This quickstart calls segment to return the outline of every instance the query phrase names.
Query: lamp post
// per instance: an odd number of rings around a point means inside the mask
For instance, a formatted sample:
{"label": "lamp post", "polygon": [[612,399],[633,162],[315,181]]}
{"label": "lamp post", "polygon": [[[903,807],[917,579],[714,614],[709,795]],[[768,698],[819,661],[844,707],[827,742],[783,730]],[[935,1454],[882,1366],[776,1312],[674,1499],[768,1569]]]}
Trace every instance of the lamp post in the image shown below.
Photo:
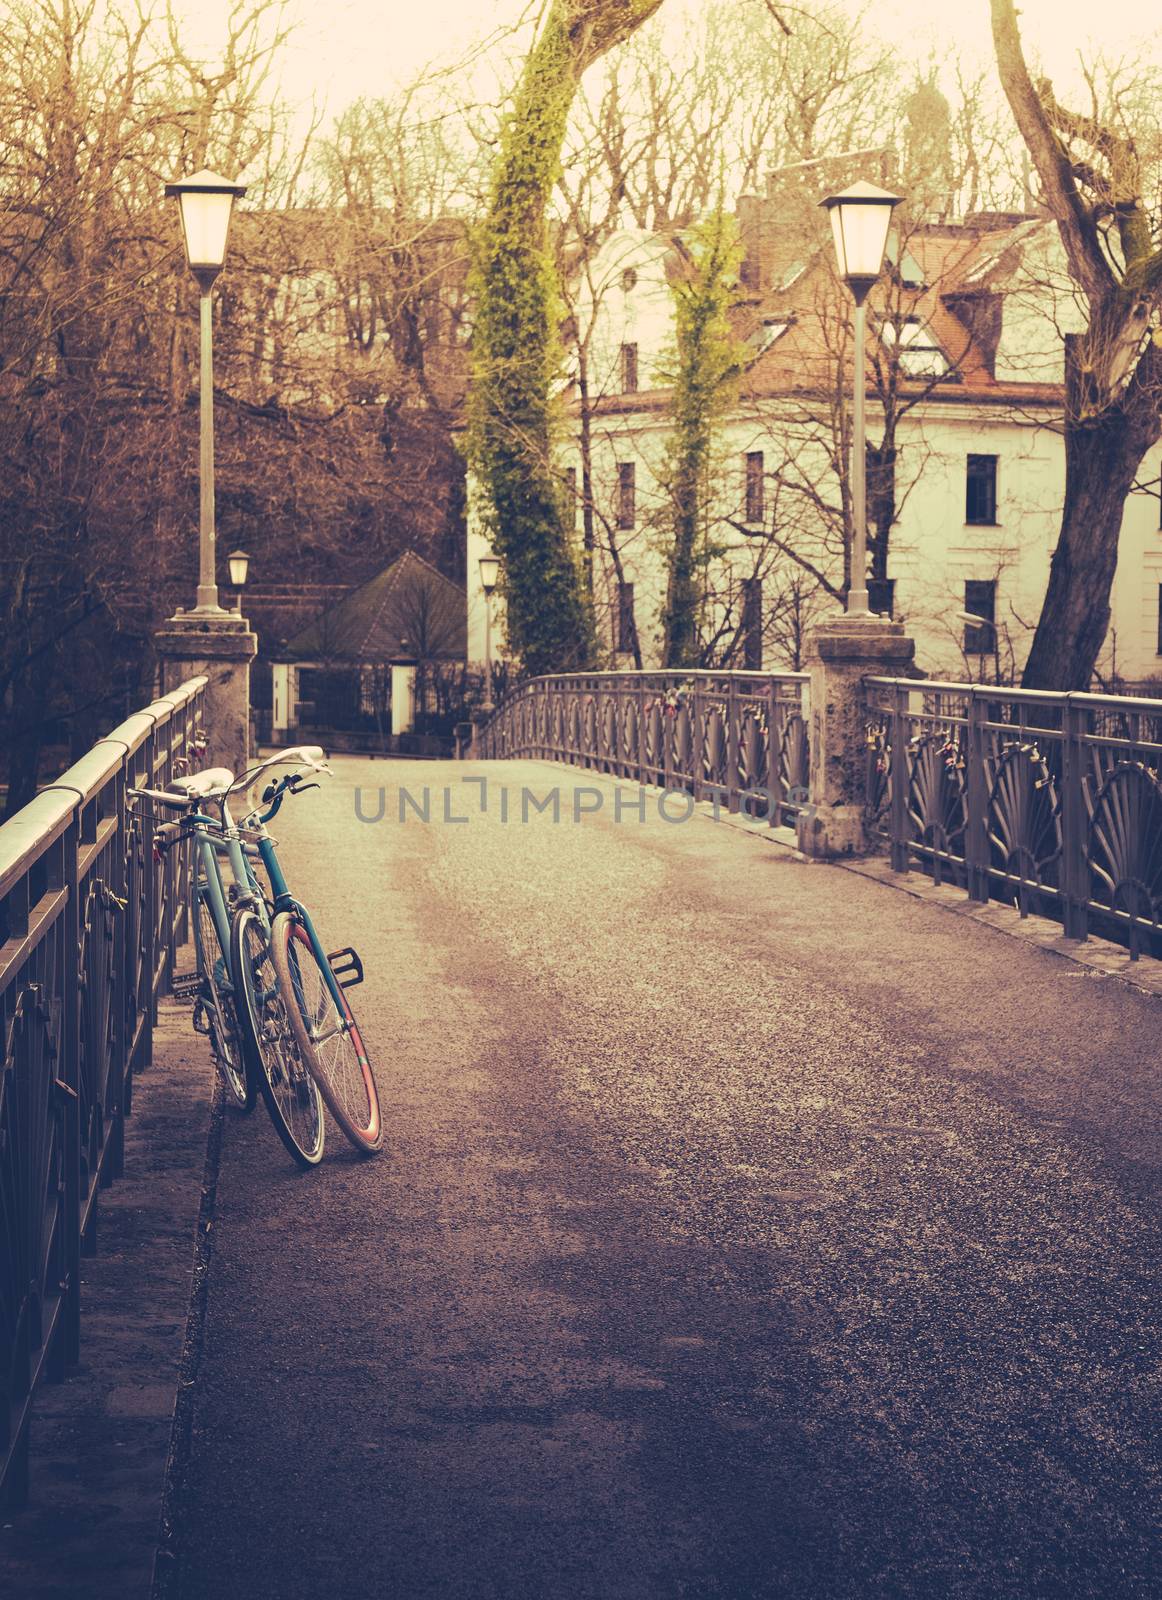
{"label": "lamp post", "polygon": [[248,553],[240,549],[235,549],[229,553],[227,560],[230,582],[236,593],[235,610],[241,612],[242,590],[247,582],[249,559]]}
{"label": "lamp post", "polygon": [[846,615],[869,617],[867,582],[865,371],[866,298],[881,273],[891,214],[902,198],[862,180],[820,202],[829,211],[840,276],[844,279],[855,301],[853,427],[851,476],[853,512],[853,538]]}
{"label": "lamp post", "polygon": [[492,687],[491,618],[491,597],[497,584],[500,562],[496,556],[484,556],[479,559],[479,570],[482,589],[485,597],[486,616],[485,649],[485,698],[483,708],[485,712],[490,713],[494,710]]}
{"label": "lamp post", "polygon": [[194,616],[220,616],[225,613],[219,604],[215,570],[215,533],[211,289],[224,263],[234,201],[246,193],[246,188],[205,169],[184,180],[166,185],[165,196],[178,199],[187,263],[200,288],[200,485],[199,578]]}

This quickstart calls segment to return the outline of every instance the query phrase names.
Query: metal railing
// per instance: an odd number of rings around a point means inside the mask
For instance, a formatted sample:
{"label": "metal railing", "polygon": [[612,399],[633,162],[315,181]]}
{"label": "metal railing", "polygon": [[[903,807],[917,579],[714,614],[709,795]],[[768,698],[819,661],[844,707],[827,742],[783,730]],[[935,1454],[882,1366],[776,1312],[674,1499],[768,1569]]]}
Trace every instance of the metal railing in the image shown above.
{"label": "metal railing", "polygon": [[809,755],[805,698],[809,681],[807,673],[667,671],[570,674],[534,678],[516,687],[479,737],[478,752],[486,758],[533,758],[560,761],[669,790],[685,790],[697,800],[716,798],[732,810],[767,818],[772,826],[791,824],[808,797]]}
{"label": "metal railing", "polygon": [[899,872],[916,868],[962,887],[973,901],[1001,900],[1062,922],[1067,937],[1081,939],[1092,932],[1126,945],[1135,959],[1142,950],[1162,956],[1162,700],[1087,694],[1063,694],[878,677],[867,680],[868,824],[889,843],[892,865]]}
{"label": "metal railing", "polygon": [[165,785],[195,753],[194,733],[202,713],[206,679],[197,677],[125,721],[0,828],[0,1016],[3,1056],[0,1072],[0,1499],[19,1504],[28,1496],[28,1413],[39,1382],[59,1379],[80,1351],[80,1257],[96,1250],[99,1191],[122,1173],[124,1120],[130,1110],[134,1075],[150,1063],[157,994],[169,976],[187,899],[186,866],[173,851],[159,864],[141,827],[126,815],[126,787]]}

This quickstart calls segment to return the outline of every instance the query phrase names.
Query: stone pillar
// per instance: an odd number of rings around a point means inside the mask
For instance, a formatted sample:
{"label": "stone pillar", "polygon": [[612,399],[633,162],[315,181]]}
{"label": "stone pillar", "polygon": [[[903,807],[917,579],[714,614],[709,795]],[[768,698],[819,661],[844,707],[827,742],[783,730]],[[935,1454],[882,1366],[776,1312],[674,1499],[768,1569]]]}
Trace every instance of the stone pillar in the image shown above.
{"label": "stone pillar", "polygon": [[413,662],[391,664],[391,732],[394,737],[411,731],[414,723],[414,691],[416,668]]}
{"label": "stone pillar", "polygon": [[161,665],[161,693],[168,692],[190,677],[203,674],[208,678],[204,724],[209,741],[205,764],[226,766],[237,774],[245,770],[250,761],[250,663],[257,651],[257,638],[240,614],[205,615],[178,612],[153,637]]}
{"label": "stone pillar", "polygon": [[823,621],[810,633],[804,667],[809,673],[810,804],[797,820],[798,847],[807,855],[822,858],[859,854],[869,847],[863,818],[868,765],[864,679],[869,676],[904,676],[915,652],[914,641],[904,635],[903,625],[883,618],[839,615]]}
{"label": "stone pillar", "polygon": [[287,741],[292,723],[293,703],[296,697],[294,691],[295,670],[291,663],[277,663],[272,664],[272,738],[276,744]]}

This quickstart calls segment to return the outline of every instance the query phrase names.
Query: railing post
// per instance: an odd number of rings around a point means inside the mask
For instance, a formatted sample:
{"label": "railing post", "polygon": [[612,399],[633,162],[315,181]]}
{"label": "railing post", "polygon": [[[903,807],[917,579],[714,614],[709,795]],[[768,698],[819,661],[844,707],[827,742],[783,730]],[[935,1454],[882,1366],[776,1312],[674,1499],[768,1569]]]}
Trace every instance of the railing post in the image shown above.
{"label": "railing post", "polygon": [[640,787],[644,787],[648,754],[647,744],[646,713],[646,692],[644,680],[640,680],[638,687],[638,783]]}
{"label": "railing post", "polygon": [[740,808],[739,792],[740,786],[739,757],[739,707],[735,680],[732,674],[728,680],[726,720],[727,724],[726,780],[728,812],[737,813]]}
{"label": "railing post", "polygon": [[890,762],[891,784],[890,827],[890,854],[891,866],[894,871],[905,873],[909,871],[908,828],[909,750],[909,691],[906,685],[897,683],[892,691],[892,705],[890,715]]}
{"label": "railing post", "polygon": [[690,755],[692,786],[692,794],[695,801],[699,801],[703,798],[704,788],[703,773],[704,761],[704,702],[698,680],[695,680],[690,700],[692,709],[690,715]]}
{"label": "railing post", "polygon": [[783,702],[779,697],[779,684],[775,678],[770,678],[768,687],[766,744],[767,754],[766,777],[768,824],[773,827],[782,825],[782,805],[784,800],[779,763],[782,739],[781,723]]}
{"label": "railing post", "polygon": [[1088,820],[1084,798],[1085,746],[1083,740],[1085,711],[1075,705],[1070,694],[1063,696],[1062,719],[1062,892],[1064,929],[1066,937],[1083,941],[1087,937],[1090,870],[1087,849]]}
{"label": "railing post", "polygon": [[989,898],[987,819],[987,784],[984,763],[985,742],[983,724],[987,719],[988,706],[975,688],[970,691],[967,709],[966,744],[966,771],[965,857],[967,888],[970,900],[984,904]]}

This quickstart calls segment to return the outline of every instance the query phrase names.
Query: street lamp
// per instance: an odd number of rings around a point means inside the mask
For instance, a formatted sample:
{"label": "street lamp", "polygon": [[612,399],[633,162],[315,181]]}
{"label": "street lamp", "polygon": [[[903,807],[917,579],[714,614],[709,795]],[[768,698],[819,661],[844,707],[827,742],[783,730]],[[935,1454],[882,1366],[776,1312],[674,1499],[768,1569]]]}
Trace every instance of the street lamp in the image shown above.
{"label": "street lamp", "polygon": [[486,669],[484,711],[490,713],[494,710],[492,687],[491,625],[491,597],[497,585],[500,563],[496,556],[482,556],[479,561],[479,569],[481,584],[485,598],[486,611],[485,664]]}
{"label": "street lamp", "polygon": [[892,211],[902,198],[862,180],[820,203],[829,211],[839,271],[855,301],[853,428],[852,457],[853,545],[846,614],[869,617],[867,582],[865,372],[866,298],[881,272]]}
{"label": "street lamp", "polygon": [[215,574],[215,542],[212,339],[211,288],[224,263],[234,201],[246,193],[246,188],[205,169],[186,179],[166,185],[165,196],[178,198],[187,263],[200,288],[200,489],[199,578],[195,615],[225,615],[219,603]]}
{"label": "street lamp", "polygon": [[230,582],[237,592],[236,609],[241,611],[241,592],[247,582],[249,559],[248,553],[240,549],[235,549],[229,553],[227,559]]}

